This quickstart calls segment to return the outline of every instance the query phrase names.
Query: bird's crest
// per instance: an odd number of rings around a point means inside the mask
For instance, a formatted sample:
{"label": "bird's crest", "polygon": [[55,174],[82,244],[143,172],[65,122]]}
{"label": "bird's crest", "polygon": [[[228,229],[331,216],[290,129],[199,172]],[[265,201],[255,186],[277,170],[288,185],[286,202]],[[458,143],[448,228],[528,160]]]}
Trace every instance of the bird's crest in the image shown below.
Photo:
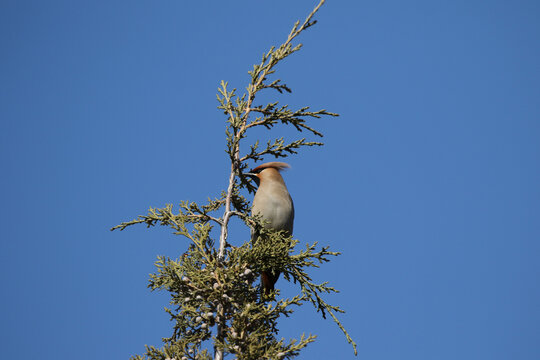
{"label": "bird's crest", "polygon": [[290,165],[286,163],[282,162],[269,162],[260,165],[253,169],[252,172],[257,173],[267,168],[273,168],[279,171],[289,168],[290,168]]}

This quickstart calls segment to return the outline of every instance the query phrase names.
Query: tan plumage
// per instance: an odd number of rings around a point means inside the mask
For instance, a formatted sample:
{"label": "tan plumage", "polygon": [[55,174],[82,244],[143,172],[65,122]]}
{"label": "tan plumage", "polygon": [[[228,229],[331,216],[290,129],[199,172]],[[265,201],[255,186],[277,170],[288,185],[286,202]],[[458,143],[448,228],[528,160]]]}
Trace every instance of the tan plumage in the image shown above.
{"label": "tan plumage", "polygon": [[[278,231],[284,230],[287,235],[292,235],[294,218],[294,207],[293,202],[282,177],[280,171],[291,166],[282,162],[270,162],[258,166],[251,171],[248,175],[255,179],[259,186],[254,197],[252,211],[253,215],[259,214],[265,223],[265,227]],[[261,275],[261,281],[266,295],[274,290],[274,285],[278,278],[280,273],[276,271],[263,271]],[[256,237],[256,234],[251,235]]]}

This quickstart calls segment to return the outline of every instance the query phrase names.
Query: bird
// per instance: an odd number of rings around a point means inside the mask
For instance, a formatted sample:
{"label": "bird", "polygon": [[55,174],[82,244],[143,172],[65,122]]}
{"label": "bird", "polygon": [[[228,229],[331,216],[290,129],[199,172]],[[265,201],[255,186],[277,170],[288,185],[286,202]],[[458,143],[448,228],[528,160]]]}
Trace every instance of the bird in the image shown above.
{"label": "bird", "polygon": [[[294,214],[294,205],[283,178],[279,172],[291,166],[283,162],[267,162],[256,167],[245,174],[255,180],[258,186],[253,200],[252,211],[252,215],[257,215],[261,216],[265,228],[276,231],[284,231],[285,236],[291,236],[293,232]],[[276,270],[270,270],[261,272],[261,283],[264,289],[265,295],[269,295],[274,289],[274,286],[279,277],[280,272]],[[260,237],[257,231],[253,229],[252,234],[252,240],[256,240]]]}

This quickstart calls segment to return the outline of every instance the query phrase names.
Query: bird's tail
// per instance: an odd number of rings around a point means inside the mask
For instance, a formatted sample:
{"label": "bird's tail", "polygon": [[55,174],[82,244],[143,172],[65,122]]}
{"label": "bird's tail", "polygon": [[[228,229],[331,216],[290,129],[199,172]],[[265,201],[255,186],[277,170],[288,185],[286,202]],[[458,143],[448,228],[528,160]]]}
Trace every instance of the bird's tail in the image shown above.
{"label": "bird's tail", "polygon": [[274,286],[278,279],[280,274],[279,272],[275,273],[272,271],[262,271],[261,276],[261,282],[263,286],[264,290],[264,294],[267,295],[274,291]]}

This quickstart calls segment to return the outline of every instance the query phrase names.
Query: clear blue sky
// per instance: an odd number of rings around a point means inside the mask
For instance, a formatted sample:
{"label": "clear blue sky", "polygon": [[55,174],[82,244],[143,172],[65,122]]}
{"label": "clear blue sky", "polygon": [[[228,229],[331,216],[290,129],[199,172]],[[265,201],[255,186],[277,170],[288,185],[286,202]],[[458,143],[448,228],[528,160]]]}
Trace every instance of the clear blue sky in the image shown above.
{"label": "clear blue sky", "polygon": [[[314,122],[325,134],[326,147],[307,150],[289,160],[293,168],[284,175],[296,204],[295,235],[303,241],[319,241],[344,254],[315,273],[316,280],[329,280],[342,292],[330,299],[348,311],[341,319],[359,345],[359,359],[521,359],[540,359],[540,20],[540,1],[341,1],[329,0],[318,15],[319,23],[300,39],[306,47],[278,69],[294,93],[277,99],[295,106],[308,104],[340,113],[342,117]],[[88,2],[3,0],[0,5],[0,130],[1,163],[0,268],[2,274],[1,357],[8,359],[125,359],[170,334],[166,294],[150,293],[146,287],[157,254],[177,256],[187,244],[164,229],[147,230],[142,227],[111,233],[108,228],[155,207],[185,199],[202,201],[226,188],[228,166],[224,138],[224,117],[216,108],[215,91],[221,79],[242,90],[248,82],[247,72],[266,49],[284,39],[295,19],[304,18],[316,1],[96,1]],[[320,336],[299,359],[353,359],[352,351],[337,327],[306,307],[292,320],[283,321],[281,331],[286,338],[310,331]],[[285,295],[292,295],[294,288],[279,281]],[[294,134],[279,127],[275,134],[289,137]]]}

